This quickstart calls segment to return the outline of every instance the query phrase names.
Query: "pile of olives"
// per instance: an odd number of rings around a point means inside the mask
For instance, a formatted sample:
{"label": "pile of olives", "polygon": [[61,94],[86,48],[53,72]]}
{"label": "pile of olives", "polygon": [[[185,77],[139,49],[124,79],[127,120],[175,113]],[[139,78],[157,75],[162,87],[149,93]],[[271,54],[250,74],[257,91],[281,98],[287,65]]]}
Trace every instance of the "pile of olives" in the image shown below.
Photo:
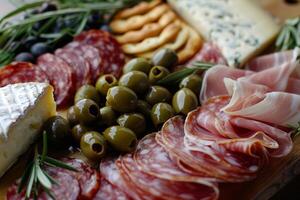
{"label": "pile of olives", "polygon": [[143,137],[146,133],[158,130],[165,121],[177,114],[185,115],[198,106],[197,96],[199,92],[201,83],[201,79],[198,75],[194,74],[187,77],[182,80],[179,85],[168,88],[157,84],[158,81],[170,74],[170,69],[176,65],[178,60],[177,54],[173,51],[168,49],[162,49],[157,52],[150,61],[141,57],[133,59],[126,64],[123,69],[123,75],[119,80],[111,74],[102,75],[97,81],[95,85],[83,85],[77,92],[74,100],[75,104],[68,109],[67,116],[68,124],[70,125],[73,140],[79,145],[82,152],[86,157],[92,160],[99,160],[111,149],[120,152],[130,152],[135,148],[138,139]]}

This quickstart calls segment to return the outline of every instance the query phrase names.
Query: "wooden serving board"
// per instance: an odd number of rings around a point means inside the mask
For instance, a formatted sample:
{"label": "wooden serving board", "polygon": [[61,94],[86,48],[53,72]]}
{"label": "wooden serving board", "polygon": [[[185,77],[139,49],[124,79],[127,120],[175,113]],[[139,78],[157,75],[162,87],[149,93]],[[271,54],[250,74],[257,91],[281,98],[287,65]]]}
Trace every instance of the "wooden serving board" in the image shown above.
{"label": "wooden serving board", "polygon": [[[268,199],[278,192],[282,188],[291,180],[296,176],[300,174],[300,136],[294,142],[294,147],[292,152],[287,156],[281,159],[273,159],[269,165],[258,175],[258,178],[253,181],[240,184],[225,184],[220,186],[221,190],[221,195],[220,193],[221,200],[233,200],[237,199],[250,200],[263,200]],[[300,16],[300,0],[255,0],[260,4],[282,23],[286,19],[292,17]],[[27,156],[23,156],[19,162],[2,178],[0,180],[0,200],[5,200],[5,196],[7,188],[18,177],[20,177],[25,166],[24,161]],[[299,3],[289,4],[286,1],[290,2],[293,1]],[[1,4],[0,10],[6,6]]]}

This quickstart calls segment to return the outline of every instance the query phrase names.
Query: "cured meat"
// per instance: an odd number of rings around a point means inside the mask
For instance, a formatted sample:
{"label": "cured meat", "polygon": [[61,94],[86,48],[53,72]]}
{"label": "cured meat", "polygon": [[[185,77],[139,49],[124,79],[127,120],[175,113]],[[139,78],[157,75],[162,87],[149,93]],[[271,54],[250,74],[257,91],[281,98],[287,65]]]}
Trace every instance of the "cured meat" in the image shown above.
{"label": "cured meat", "polygon": [[64,47],[64,49],[70,49],[79,56],[81,56],[89,63],[90,67],[90,74],[92,83],[95,83],[98,77],[102,72],[101,73],[102,65],[102,58],[100,57],[100,53],[98,49],[90,45],[86,45],[82,44],[79,42],[73,41]]}
{"label": "cured meat", "polygon": [[170,181],[162,179],[146,174],[139,170],[136,164],[133,159],[131,154],[127,154],[127,155],[120,157],[121,168],[123,169],[130,179],[133,184],[138,188],[142,190],[147,194],[160,199],[172,199],[176,200],[183,199],[183,200],[188,199],[190,200],[195,199],[199,200],[202,199],[216,199],[216,195],[214,195],[214,190],[210,187],[203,185],[184,182]]}
{"label": "cured meat", "polygon": [[102,67],[101,72],[104,74],[108,74],[110,73],[116,76],[116,77],[120,77],[122,73],[122,68],[125,63],[125,56],[123,53],[120,45],[108,32],[100,30],[90,30],[80,34],[75,37],[75,41],[81,42],[82,43],[91,45],[95,47],[99,50],[100,56],[102,59]]}
{"label": "cured meat", "polygon": [[70,49],[58,49],[55,51],[55,55],[63,59],[71,68],[74,76],[73,81],[75,84],[76,89],[80,88],[82,85],[87,84],[91,82],[90,71],[90,67],[89,63],[85,60],[83,56],[76,54],[75,51],[74,51]]}
{"label": "cured meat", "polygon": [[37,62],[38,67],[46,74],[49,80],[51,85],[54,86],[54,94],[56,101],[57,105],[60,107],[66,106],[69,103],[73,96],[75,91],[74,88],[72,80],[72,71],[69,65],[64,61],[60,58],[51,54],[48,53],[38,57]]}
{"label": "cured meat", "polygon": [[221,52],[217,46],[211,43],[204,43],[203,47],[201,49],[188,63],[189,64],[191,64],[196,61],[206,62],[210,63],[219,64],[226,64],[226,60],[225,59],[221,53]]}
{"label": "cured meat", "polygon": [[134,199],[144,199],[143,196],[143,194],[139,194],[136,190],[132,189],[134,188],[128,180],[123,178],[126,178],[126,176],[124,176],[123,172],[119,171],[118,167],[116,166],[115,159],[109,158],[105,158],[107,159],[102,160],[100,164],[100,171],[102,176],[110,183],[118,188],[122,191],[124,192],[130,197]]}
{"label": "cured meat", "polygon": [[45,73],[34,65],[30,63],[24,62],[14,62],[6,66],[1,69],[0,70],[0,87],[2,87],[9,84],[19,83],[28,82],[49,82],[47,77]]}
{"label": "cured meat", "polygon": [[184,120],[180,117],[174,117],[166,122],[163,127],[161,134],[163,142],[161,144],[174,158],[178,159],[178,163],[180,168],[188,173],[192,171],[202,173],[209,177],[215,178],[219,181],[232,182],[239,182],[254,179],[262,161],[258,158],[245,155],[241,153],[232,151],[225,148],[214,143],[210,145],[202,145],[200,149],[199,143],[197,148],[188,149],[192,144],[185,144],[184,139]]}
{"label": "cured meat", "polygon": [[213,188],[217,197],[218,193],[217,184],[213,183],[214,179],[203,176],[199,176],[199,174],[193,174],[187,173],[183,171],[178,167],[176,162],[173,161],[163,147],[159,145],[156,139],[162,144],[161,137],[159,134],[156,137],[156,133],[145,136],[139,143],[136,150],[134,155],[134,159],[136,162],[140,170],[153,176],[164,179],[172,181],[192,182],[201,184],[206,185]]}
{"label": "cured meat", "polygon": [[128,196],[123,192],[121,190],[114,186],[103,178],[101,180],[101,184],[100,188],[97,193],[93,200],[130,200]]}

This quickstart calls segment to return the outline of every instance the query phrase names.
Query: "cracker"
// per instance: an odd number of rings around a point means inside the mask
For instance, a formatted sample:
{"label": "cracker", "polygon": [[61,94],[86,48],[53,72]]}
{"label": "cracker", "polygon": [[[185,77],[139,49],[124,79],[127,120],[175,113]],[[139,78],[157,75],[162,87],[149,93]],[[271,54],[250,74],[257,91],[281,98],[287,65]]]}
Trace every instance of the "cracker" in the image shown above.
{"label": "cracker", "polygon": [[130,44],[126,44],[122,46],[123,51],[128,54],[137,54],[149,51],[157,48],[168,42],[173,39],[177,35],[181,28],[180,23],[179,21],[174,21],[176,22],[170,24],[163,30],[159,36],[155,37],[148,38],[139,43]]}
{"label": "cracker", "polygon": [[153,0],[150,2],[142,2],[133,7],[122,10],[115,15],[114,18],[115,19],[122,19],[130,17],[137,15],[140,15],[148,12],[155,7],[159,5],[162,1],[160,0]]}
{"label": "cracker", "polygon": [[169,24],[177,18],[174,12],[173,11],[169,11],[163,15],[159,20],[158,22],[151,23],[144,25],[142,29],[128,32],[123,35],[119,36],[116,36],[117,41],[122,44],[131,43],[136,43],[141,41],[147,38],[159,35],[162,30]]}
{"label": "cracker", "polygon": [[151,58],[156,51],[160,49],[166,48],[171,49],[175,51],[176,51],[185,45],[185,44],[188,39],[189,35],[189,30],[186,25],[182,25],[182,29],[179,33],[176,38],[172,43],[168,43],[160,47],[154,51],[152,51],[144,53],[137,55],[138,57]]}
{"label": "cracker", "polygon": [[127,19],[121,19],[113,20],[110,24],[110,26],[113,32],[118,33],[123,33],[134,30],[142,28],[144,25],[158,20],[164,13],[170,10],[170,7],[166,4],[161,4],[150,11],[144,15],[139,15],[133,16]]}
{"label": "cracker", "polygon": [[189,31],[189,38],[186,44],[177,54],[179,59],[179,63],[182,64],[189,60],[191,58],[199,51],[201,47],[203,42],[201,38],[197,32],[192,28],[187,26],[187,27]]}

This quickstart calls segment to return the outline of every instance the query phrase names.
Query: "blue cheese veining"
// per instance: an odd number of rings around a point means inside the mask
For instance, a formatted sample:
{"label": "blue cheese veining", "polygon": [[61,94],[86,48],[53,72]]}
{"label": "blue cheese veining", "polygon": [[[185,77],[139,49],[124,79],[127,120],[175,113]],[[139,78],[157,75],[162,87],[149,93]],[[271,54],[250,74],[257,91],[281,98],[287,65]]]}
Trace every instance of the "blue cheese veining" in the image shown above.
{"label": "blue cheese veining", "polygon": [[279,26],[274,21],[272,17],[252,1],[250,0],[168,0],[168,1],[176,11],[200,33],[206,40],[214,42],[219,47],[229,66],[236,67],[243,65],[248,60],[257,54],[270,44],[276,36],[279,30]]}

